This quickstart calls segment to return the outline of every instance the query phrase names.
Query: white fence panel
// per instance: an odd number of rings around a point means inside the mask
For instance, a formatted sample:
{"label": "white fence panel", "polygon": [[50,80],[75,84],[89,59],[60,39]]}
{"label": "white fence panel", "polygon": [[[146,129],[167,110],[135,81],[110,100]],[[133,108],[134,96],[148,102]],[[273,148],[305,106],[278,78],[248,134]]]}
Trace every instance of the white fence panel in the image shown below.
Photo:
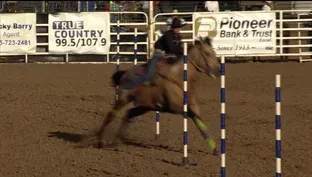
{"label": "white fence panel", "polygon": [[[276,26],[275,31],[276,53],[254,53],[236,54],[234,53],[225,55],[228,57],[277,57],[282,58],[286,57],[290,59],[294,59],[301,62],[306,61],[312,61],[312,59],[306,57],[312,56],[312,40],[308,40],[312,38],[312,34],[308,36],[308,33],[312,33],[312,18],[311,9],[305,10],[295,10],[269,11],[275,13],[276,19],[275,18]],[[185,19],[187,25],[182,28],[181,30],[183,41],[188,42],[192,42],[195,38],[194,34],[195,34],[193,14],[197,12],[191,12],[189,13],[165,13],[157,14],[154,18],[153,28],[154,30],[154,41],[151,41],[152,45],[159,37],[158,32],[160,30],[165,29],[167,25],[166,22],[167,19],[173,16],[178,16],[181,18]],[[267,13],[263,11],[240,11],[239,13],[261,14]],[[203,14],[217,16],[219,14],[223,14],[226,12],[204,12],[200,14]],[[235,38],[230,39],[229,43],[233,43],[235,40]]]}
{"label": "white fence panel", "polygon": [[[134,35],[135,27],[137,30],[137,56],[138,62],[145,62],[147,59],[147,54],[152,50],[154,41],[149,41],[148,32],[151,31],[155,40],[158,40],[157,30],[165,30],[167,26],[166,22],[169,17],[176,15],[184,19],[187,25],[183,27],[181,31],[183,38],[183,42],[193,43],[195,31],[194,26],[194,12],[186,13],[167,13],[157,14],[154,18],[152,25],[149,30],[149,23],[147,15],[142,12],[109,12],[110,16],[110,23],[105,29],[110,29],[110,49],[108,53],[104,55],[98,55],[94,54],[87,56],[83,54],[53,54],[49,50],[49,31],[48,14],[36,14],[36,32],[32,38],[36,38],[36,51],[28,53],[26,52],[22,53],[16,52],[12,53],[7,53],[3,51],[0,53],[1,59],[5,58],[3,62],[10,62],[14,61],[25,62],[45,62],[49,63],[53,62],[58,63],[68,62],[81,63],[106,63],[110,62],[114,63],[118,60],[121,62],[134,62],[134,45],[135,47]],[[311,61],[312,51],[312,15],[309,8],[306,10],[293,10],[271,11],[276,15],[275,24],[276,26],[275,31],[276,53],[233,53],[225,55],[228,57],[258,57],[285,58],[297,60],[301,62],[306,61]],[[260,14],[266,12],[260,11],[240,11],[239,13],[253,13]],[[209,15],[214,14],[216,17],[218,13],[205,12],[202,14]],[[0,19],[3,19],[5,14],[0,14]],[[228,40],[234,40],[235,38],[228,38]],[[2,36],[4,31],[1,29]],[[117,37],[120,39],[118,43]],[[17,57],[19,59],[11,59]],[[14,14],[11,14],[13,19]],[[220,12],[220,14],[225,12]]]}
{"label": "white fence panel", "polygon": [[36,15],[31,13],[22,13],[18,14],[0,14],[0,55],[17,55],[36,54]]}
{"label": "white fence panel", "polygon": [[[148,50],[148,19],[146,14],[142,12],[87,12],[92,16],[96,14],[107,13],[109,14],[108,21],[105,22],[105,16],[96,18],[91,17],[83,20],[91,21],[93,27],[98,26],[96,30],[108,31],[109,32],[105,35],[108,40],[106,43],[106,49],[100,48],[88,47],[85,52],[81,51],[81,47],[78,51],[72,49],[67,45],[72,45],[71,40],[64,40],[64,38],[57,42],[64,46],[66,52],[57,52],[50,43],[57,40],[52,36],[56,34],[50,32],[53,27],[52,21],[49,25],[49,14],[39,14],[33,13],[37,18],[33,28],[36,32],[32,36],[35,40],[35,51],[33,54],[25,53],[13,53],[14,57],[5,53],[1,52],[1,62],[6,63],[16,62],[47,63],[88,63],[115,63],[118,59],[121,62],[134,62],[135,55],[134,52],[134,47],[136,44],[138,50],[136,54],[138,62],[146,62]],[[77,17],[87,13],[65,13],[70,14],[63,18],[54,20],[73,21],[80,21]],[[135,45],[135,27],[137,30],[137,41]],[[50,16],[59,17],[62,13],[57,13]],[[84,37],[80,38],[85,40],[85,45],[89,41]],[[120,41],[117,43],[117,36],[119,36]],[[78,37],[73,41],[77,43]],[[0,14],[0,19],[2,18],[3,14]],[[117,48],[120,48],[119,52],[117,52]],[[14,14],[10,14],[13,18]],[[116,23],[118,19],[119,24]]]}

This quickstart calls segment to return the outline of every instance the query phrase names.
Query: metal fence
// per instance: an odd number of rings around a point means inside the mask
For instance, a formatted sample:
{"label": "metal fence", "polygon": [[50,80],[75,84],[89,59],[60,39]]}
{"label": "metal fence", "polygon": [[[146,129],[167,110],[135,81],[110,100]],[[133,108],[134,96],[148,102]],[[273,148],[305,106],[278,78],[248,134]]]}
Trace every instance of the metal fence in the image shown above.
{"label": "metal fence", "polygon": [[23,13],[26,12],[36,12],[34,13],[46,12],[50,13],[57,12],[77,12],[78,10],[78,2],[80,1],[1,1],[1,7],[0,5],[1,12]]}
{"label": "metal fence", "polygon": [[[73,63],[105,63],[107,62],[114,63],[118,60],[121,62],[134,62],[135,58],[138,63],[147,61],[147,55],[149,50],[148,45],[148,19],[146,14],[142,12],[109,12],[111,17],[117,17],[110,19],[110,40],[110,50],[107,55],[71,54],[50,54],[49,52],[48,13],[37,13],[36,34],[37,38],[36,55],[0,55],[0,63],[19,63],[23,62],[32,63],[62,63],[66,62]],[[119,36],[120,41],[118,45],[117,41],[117,36]],[[137,29],[136,38],[138,40],[135,40],[135,29]],[[135,46],[137,46],[136,54],[135,55],[134,50]],[[119,34],[117,29],[119,26]],[[117,49],[117,48],[119,48],[119,53]]]}
{"label": "metal fence", "polygon": [[[289,59],[300,59],[300,61],[309,61],[312,53],[311,25],[306,25],[306,23],[310,22],[312,17],[310,7],[312,7],[312,1],[272,1],[280,8],[283,6],[288,9],[300,9],[304,8],[307,10],[283,10],[285,11],[276,10],[278,31],[277,41],[278,53],[274,56],[282,57],[286,57]],[[116,31],[117,19],[120,19],[120,32],[121,40],[120,51],[123,56],[119,59],[122,61],[128,61],[132,60],[133,46],[133,38],[134,28],[138,29],[139,46],[138,44],[140,58],[138,60],[146,60],[146,56],[143,55],[153,48],[147,47],[148,39],[148,20],[147,15],[149,14],[140,13],[142,4],[138,3],[132,3],[135,1],[119,2],[121,14],[117,12],[111,12],[111,39],[112,44],[108,58],[105,57],[104,61],[116,61],[116,39],[117,33]],[[46,12],[44,13],[37,13],[37,40],[38,44],[37,49],[38,54],[48,55],[47,17],[47,13],[60,12],[95,11],[107,11],[107,7],[110,6],[109,1],[98,1],[92,5],[91,1],[10,1],[10,3],[4,1],[0,1],[0,11],[7,10],[4,5],[9,4],[9,8],[16,8],[18,12]],[[184,18],[187,24],[181,32],[185,43],[193,40],[192,34],[193,32],[192,25],[192,13],[179,13],[180,18]],[[155,16],[155,23],[152,27],[152,32],[165,28],[167,17],[174,14],[160,14]],[[132,7],[132,13],[134,10],[138,14],[130,13],[121,13]],[[240,1],[240,5],[248,5],[246,1]],[[258,3],[261,6],[261,1],[253,1],[254,6]],[[152,38],[157,39],[157,34]],[[155,40],[152,40],[150,44],[152,45]],[[98,60],[103,61],[103,57]],[[131,6],[128,4],[132,2]],[[81,56],[75,56],[78,58]]]}
{"label": "metal fence", "polygon": [[[45,12],[49,13],[60,12],[75,12],[98,11],[116,11],[116,7],[121,9],[117,11],[133,11],[146,12],[148,9],[143,8],[144,1],[0,1],[0,11],[3,12]],[[176,1],[159,1],[158,5],[155,5],[154,8],[155,15],[158,13],[171,13],[173,9],[177,9],[181,12],[201,12],[205,11],[205,1],[186,1],[183,3]],[[262,6],[264,5],[264,1],[239,1],[235,0],[233,1],[219,1],[220,11],[232,11],[261,10]],[[312,9],[312,1],[272,1],[272,5],[274,10],[297,10]],[[109,7],[112,6],[109,2],[114,2],[114,7]]]}
{"label": "metal fence", "polygon": [[[33,12],[45,12],[49,13],[60,12],[81,12],[104,11],[138,11],[143,12],[142,5],[142,1],[4,1],[0,1],[0,12],[10,12],[14,13]],[[111,4],[110,2],[115,2]]]}
{"label": "metal fence", "polygon": [[[276,44],[277,50],[277,54],[257,54],[235,55],[224,55],[230,57],[239,57],[243,58],[254,57],[258,57],[274,59],[282,58],[283,59],[304,61],[312,61],[311,57],[312,55],[312,21],[312,15],[311,10],[285,10],[281,11],[275,10],[276,16],[276,38],[277,42]],[[154,28],[154,40],[149,43],[153,44],[157,40],[158,36],[157,31],[166,28],[166,19],[174,15],[177,15],[181,18],[185,19],[187,25],[181,29],[180,33],[182,34],[183,42],[193,43],[194,39],[194,32],[193,25],[192,12],[190,13],[179,13],[175,14],[171,13],[165,13],[159,14],[154,17],[153,30]],[[248,13],[254,13],[251,11],[244,11]],[[257,11],[260,13],[263,11]]]}
{"label": "metal fence", "polygon": [[[119,7],[117,8],[109,10],[110,3],[107,1],[0,1],[0,11],[4,13],[23,13],[28,12],[37,13],[37,55],[27,56],[27,62],[60,62],[64,61],[85,62],[89,61],[100,62],[113,62],[117,60],[116,50],[117,48],[116,42],[117,32],[117,19],[119,19],[120,24],[120,36],[119,57],[120,61],[133,61],[134,41],[134,29],[137,28],[138,32],[137,37],[138,41],[137,48],[138,46],[137,61],[147,61],[148,41],[148,34],[146,33],[148,26],[148,19],[145,13],[140,12],[140,4],[134,1],[120,2],[114,5]],[[92,57],[84,55],[53,55],[49,55],[48,36],[48,14],[59,12],[87,12],[87,11],[91,12],[98,11],[110,11],[111,20],[110,32],[111,30],[111,46],[109,55],[102,56],[98,55],[93,55]],[[7,62],[10,57],[10,62],[24,62],[25,58],[22,56],[1,56],[1,61]],[[118,10],[120,12],[114,12],[114,10]]]}

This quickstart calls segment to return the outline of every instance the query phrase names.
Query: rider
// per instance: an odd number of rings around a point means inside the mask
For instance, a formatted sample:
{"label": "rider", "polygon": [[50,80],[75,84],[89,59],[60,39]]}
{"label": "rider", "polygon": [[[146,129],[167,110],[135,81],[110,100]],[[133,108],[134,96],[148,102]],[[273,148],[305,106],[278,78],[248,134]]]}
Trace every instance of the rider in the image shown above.
{"label": "rider", "polygon": [[[186,21],[182,18],[181,18],[177,15],[173,15],[172,17],[168,18],[166,22],[168,26],[167,25],[167,30],[170,30],[171,28],[172,20],[175,18],[179,18],[181,20],[181,24],[184,24],[185,22]],[[175,9],[171,12],[176,14],[179,12],[177,11],[179,10]]]}
{"label": "rider", "polygon": [[[179,18],[181,20],[181,24],[185,24],[185,20],[177,15],[174,15],[173,16],[168,18],[166,21],[167,26],[166,27],[165,29],[161,29],[156,31],[155,33],[160,37],[162,36],[164,32],[171,29],[172,20],[175,18]],[[176,13],[177,14],[178,12],[177,8],[176,10],[175,8],[172,12],[172,13]]]}
{"label": "rider", "polygon": [[181,45],[181,41],[180,28],[186,25],[185,23],[181,25],[181,20],[178,18],[173,18],[171,26],[171,29],[165,32],[158,41],[156,41],[154,46],[155,50],[153,56],[153,57],[148,63],[147,73],[144,79],[144,84],[148,85],[152,81],[150,81],[154,74],[156,67],[156,63],[163,58],[164,58],[164,52],[173,58],[180,58],[183,54],[183,49]]}

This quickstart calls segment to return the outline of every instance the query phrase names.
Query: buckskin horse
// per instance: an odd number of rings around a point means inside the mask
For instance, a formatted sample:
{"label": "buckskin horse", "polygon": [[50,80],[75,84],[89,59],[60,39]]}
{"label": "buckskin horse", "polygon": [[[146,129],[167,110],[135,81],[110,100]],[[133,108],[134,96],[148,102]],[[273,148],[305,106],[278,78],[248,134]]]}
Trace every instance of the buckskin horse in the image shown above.
{"label": "buckskin horse", "polygon": [[[150,111],[156,111],[183,115],[183,72],[184,69],[183,56],[173,63],[163,65],[163,67],[157,69],[157,72],[154,76],[152,85],[137,84],[135,81],[138,79],[137,73],[142,69],[146,68],[146,64],[138,65],[127,71],[118,71],[113,74],[112,78],[112,86],[119,86],[119,98],[111,110],[107,114],[99,130],[95,134],[97,141],[97,145],[101,147],[105,128],[109,123],[113,121],[118,111],[119,111],[135,99],[137,105],[136,107],[128,109],[122,119],[122,123],[117,134],[118,138],[122,139],[130,119],[134,117],[142,115]],[[198,73],[204,73],[213,78],[220,76],[220,65],[215,52],[212,47],[210,38],[200,38],[187,48],[188,66],[187,70],[188,88],[188,115],[193,121],[200,132],[211,151],[215,156],[218,153],[215,141],[208,132],[208,127],[201,121],[200,109],[195,96],[195,85]],[[135,83],[133,89],[125,89],[125,83]]]}

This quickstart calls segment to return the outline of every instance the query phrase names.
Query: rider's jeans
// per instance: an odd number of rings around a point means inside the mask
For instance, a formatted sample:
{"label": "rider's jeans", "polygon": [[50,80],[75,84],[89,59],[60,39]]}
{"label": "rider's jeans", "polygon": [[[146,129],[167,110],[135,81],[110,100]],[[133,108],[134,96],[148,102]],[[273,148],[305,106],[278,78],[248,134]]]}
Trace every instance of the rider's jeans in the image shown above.
{"label": "rider's jeans", "polygon": [[153,58],[148,62],[147,73],[144,78],[144,81],[150,80],[154,75],[156,69],[156,65],[159,60],[163,57],[163,53],[161,51],[157,50],[155,50],[153,54]]}

